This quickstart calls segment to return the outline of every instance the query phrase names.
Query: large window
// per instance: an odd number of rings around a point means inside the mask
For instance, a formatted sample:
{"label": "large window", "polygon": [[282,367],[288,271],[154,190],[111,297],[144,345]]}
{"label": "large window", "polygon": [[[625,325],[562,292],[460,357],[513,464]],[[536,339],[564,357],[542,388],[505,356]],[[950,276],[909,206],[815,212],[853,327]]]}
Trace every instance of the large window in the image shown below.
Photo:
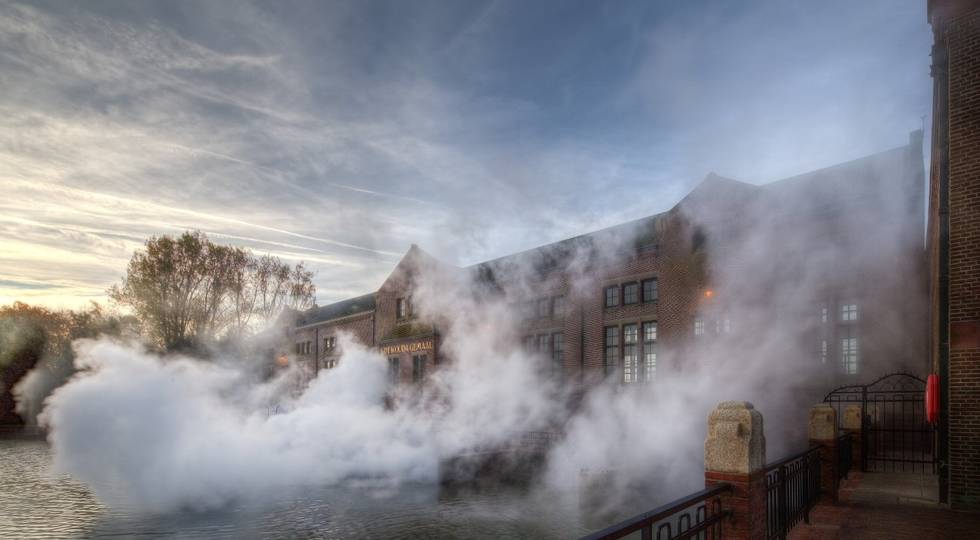
{"label": "large window", "polygon": [[856,321],[858,317],[857,304],[841,304],[841,321],[847,322],[852,321]]}
{"label": "large window", "polygon": [[657,329],[657,322],[648,322],[643,324],[643,345],[644,367],[644,380],[647,382],[653,381],[656,375],[657,355],[656,349]]}
{"label": "large window", "polygon": [[619,294],[620,290],[618,285],[614,285],[605,288],[605,307],[614,307],[619,305]]}
{"label": "large window", "polygon": [[643,302],[656,302],[658,299],[658,280],[654,277],[653,279],[642,280],[642,298]]}
{"label": "large window", "polygon": [[552,338],[551,357],[553,369],[555,370],[556,374],[560,375],[563,371],[564,359],[564,347],[563,332],[552,333]]}
{"label": "large window", "polygon": [[410,317],[412,314],[412,309],[411,302],[409,298],[396,298],[396,318],[400,319]]}
{"label": "large window", "polygon": [[324,351],[328,353],[333,351],[336,346],[336,337],[325,337],[324,340]]}
{"label": "large window", "polygon": [[388,374],[389,380],[391,384],[396,384],[400,382],[400,361],[398,357],[389,357],[388,360]]}
{"label": "large window", "polygon": [[843,326],[841,329],[841,365],[843,373],[851,375],[858,373],[858,340],[856,334],[855,328],[851,326]]}
{"label": "large window", "polygon": [[826,364],[828,359],[828,343],[826,339],[821,339],[820,344],[820,352],[819,352],[821,364]]}
{"label": "large window", "polygon": [[553,305],[552,309],[554,317],[563,317],[565,314],[565,295],[560,295],[553,298]]}
{"label": "large window", "polygon": [[604,370],[606,374],[612,373],[617,367],[619,355],[619,329],[617,326],[605,327],[604,352]]}
{"label": "large window", "polygon": [[623,285],[623,304],[634,304],[639,302],[639,283],[628,283]]}
{"label": "large window", "polygon": [[623,383],[630,383],[637,382],[639,378],[638,339],[638,324],[628,324],[623,326]]}
{"label": "large window", "polygon": [[419,384],[423,381],[425,376],[426,362],[427,358],[426,355],[413,356],[413,366],[412,377],[413,383]]}
{"label": "large window", "polygon": [[542,298],[537,300],[537,305],[536,312],[537,318],[547,318],[551,316],[551,298]]}
{"label": "large window", "polygon": [[537,336],[537,352],[547,355],[549,352],[549,336],[546,334],[541,334]]}
{"label": "large window", "polygon": [[702,318],[699,317],[694,319],[694,336],[703,336],[705,332],[704,322]]}

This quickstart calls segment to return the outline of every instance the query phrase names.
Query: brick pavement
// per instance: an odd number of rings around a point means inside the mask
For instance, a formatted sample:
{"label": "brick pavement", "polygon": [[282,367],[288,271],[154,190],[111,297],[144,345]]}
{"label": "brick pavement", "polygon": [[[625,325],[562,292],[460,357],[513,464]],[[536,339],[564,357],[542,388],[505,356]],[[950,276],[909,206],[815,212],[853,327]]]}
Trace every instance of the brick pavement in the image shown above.
{"label": "brick pavement", "polygon": [[[841,486],[839,504],[820,503],[811,513],[810,525],[800,524],[788,536],[794,540],[860,539],[980,539],[980,513],[969,513],[954,511],[938,505],[895,496],[882,491],[878,479],[865,479],[860,472],[855,472]],[[875,490],[862,489],[862,484],[875,484]]]}

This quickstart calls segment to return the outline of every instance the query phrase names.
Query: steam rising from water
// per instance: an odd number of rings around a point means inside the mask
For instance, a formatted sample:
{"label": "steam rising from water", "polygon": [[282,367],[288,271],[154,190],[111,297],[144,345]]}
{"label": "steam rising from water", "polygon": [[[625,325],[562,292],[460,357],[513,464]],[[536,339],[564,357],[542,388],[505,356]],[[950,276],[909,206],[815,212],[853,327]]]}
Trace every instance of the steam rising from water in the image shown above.
{"label": "steam rising from water", "polygon": [[[735,328],[731,335],[681,349],[660,348],[656,385],[598,385],[577,406],[567,407],[576,384],[561,387],[542,359],[519,348],[522,331],[513,304],[557,285],[543,282],[534,266],[509,268],[501,296],[464,272],[434,264],[421,264],[413,294],[422,319],[441,328],[441,351],[454,360],[434,371],[423,394],[411,387],[395,390],[393,411],[383,407],[389,391],[384,358],[342,336],[343,359],[335,369],[321,371],[305,388],[295,367],[259,383],[231,359],[217,363],[151,355],[132,346],[103,340],[77,342],[78,375],[50,397],[44,417],[50,428],[58,468],[90,484],[102,501],[125,501],[151,511],[165,511],[185,506],[209,508],[277,486],[338,483],[368,479],[375,482],[438,481],[440,462],[473,448],[503,443],[526,431],[554,430],[565,437],[551,452],[540,490],[575,497],[583,471],[607,471],[610,484],[603,502],[613,509],[638,503],[638,510],[703,486],[702,455],[706,415],[721,400],[749,400],[764,414],[770,459],[798,450],[804,442],[804,411],[830,388],[834,366],[820,364],[811,326],[822,305],[837,291],[859,298],[875,295],[875,312],[862,308],[864,316],[874,317],[884,346],[901,341],[904,327],[894,314],[915,309],[922,292],[906,288],[921,252],[915,218],[920,208],[896,182],[909,180],[908,168],[920,165],[922,155],[912,152],[891,164],[871,160],[860,173],[879,179],[858,198],[839,187],[850,179],[831,171],[821,192],[799,196],[785,189],[774,191],[775,199],[748,212],[739,231],[730,227],[735,218],[727,197],[674,217],[702,224],[711,247],[710,281],[724,300],[701,308],[705,317],[726,315]],[[601,285],[589,269],[611,267],[636,233],[623,231],[593,251],[567,253],[564,274],[570,297],[594,298]],[[891,353],[889,367],[914,364],[925,357],[910,349]],[[830,224],[828,228],[800,226],[800,213],[819,206],[818,218]],[[827,209],[842,208],[840,217],[826,218]],[[855,208],[876,208],[877,215],[856,212]],[[896,235],[896,224],[910,224]]]}

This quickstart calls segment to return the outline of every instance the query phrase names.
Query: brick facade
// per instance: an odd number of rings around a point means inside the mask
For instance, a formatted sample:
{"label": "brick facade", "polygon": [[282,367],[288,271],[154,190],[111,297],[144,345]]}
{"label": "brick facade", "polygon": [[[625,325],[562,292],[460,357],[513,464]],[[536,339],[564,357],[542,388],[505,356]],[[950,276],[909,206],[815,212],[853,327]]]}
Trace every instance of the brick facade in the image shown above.
{"label": "brick facade", "polygon": [[946,438],[941,444],[948,444],[946,467],[941,470],[943,484],[948,484],[949,503],[955,508],[980,509],[980,180],[980,1],[929,1],[929,17],[934,29],[935,43],[933,52],[934,102],[934,123],[930,199],[930,243],[931,291],[933,295],[932,348],[934,371],[946,376],[943,417]]}
{"label": "brick facade", "polygon": [[[411,300],[421,266],[434,265],[472,280],[473,294],[491,294],[513,307],[515,340],[521,340],[554,368],[556,339],[562,342],[561,381],[584,389],[606,378],[626,382],[626,332],[636,330],[635,382],[660,383],[706,359],[724,353],[723,342],[743,353],[760,339],[755,329],[769,329],[779,309],[780,328],[787,328],[786,317],[798,315],[798,334],[788,339],[801,346],[779,348],[780,362],[807,366],[796,374],[815,401],[839,382],[866,382],[891,371],[909,370],[921,373],[927,370],[925,329],[910,322],[926,318],[922,230],[923,184],[921,132],[915,132],[905,146],[761,187],[710,175],[670,211],[466,268],[450,268],[413,246],[372,298],[372,308],[355,317],[342,303],[323,307],[337,319],[321,316],[297,333],[297,339],[309,340],[311,331],[320,341],[335,329],[354,328],[358,340],[383,351],[402,382],[414,381],[420,359],[425,375],[450,360],[440,351],[443,323],[434,314],[396,313],[398,302]],[[860,335],[862,369],[852,374],[841,374],[837,327]],[[820,362],[815,322],[822,304],[829,310],[827,359]],[[836,318],[844,301],[860,305],[861,318],[842,326]],[[765,307],[765,321],[752,321],[737,313],[746,304]],[[804,295],[795,288],[803,271],[821,275],[819,288],[807,283]],[[806,258],[816,244],[839,257],[810,264]],[[774,305],[771,299],[776,281],[797,306]],[[656,279],[657,299],[643,298],[643,283]],[[614,286],[619,297],[613,306],[605,305],[605,288]],[[766,258],[751,246],[759,234],[765,237]],[[607,362],[607,330],[619,344]],[[649,351],[655,352],[655,377],[646,377]],[[655,340],[645,340],[644,326],[656,323]],[[636,287],[637,300],[626,304],[627,286]],[[696,354],[707,346],[716,348],[709,354]],[[888,193],[895,201],[883,201],[881,193]],[[695,337],[696,320],[704,335]],[[564,308],[554,312],[555,298]]]}

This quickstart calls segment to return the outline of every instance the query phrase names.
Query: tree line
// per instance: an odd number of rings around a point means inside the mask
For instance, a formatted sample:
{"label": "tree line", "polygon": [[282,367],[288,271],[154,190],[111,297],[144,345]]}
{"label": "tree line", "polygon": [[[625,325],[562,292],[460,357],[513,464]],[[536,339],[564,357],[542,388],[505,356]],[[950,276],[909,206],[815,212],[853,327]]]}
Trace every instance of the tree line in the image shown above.
{"label": "tree line", "polygon": [[77,339],[102,335],[131,337],[161,352],[181,352],[205,356],[212,348],[243,341],[272,323],[285,311],[306,309],[314,305],[315,291],[312,272],[301,263],[292,266],[271,255],[256,255],[246,248],[215,244],[201,231],[188,231],[178,236],[161,235],[149,238],[143,247],[132,255],[123,278],[109,289],[110,310],[96,303],[84,310],[52,310],[19,302],[0,307],[0,424],[15,422],[13,389],[33,368],[37,374],[30,390],[39,394],[37,402],[74,373],[72,342]]}
{"label": "tree line", "polygon": [[285,309],[301,310],[313,306],[315,295],[312,272],[306,269],[302,262],[292,266],[271,255],[257,256],[245,248],[214,244],[203,232],[186,232],[176,238],[167,236],[153,237],[146,242],[145,249],[133,254],[122,282],[108,289],[109,298],[115,303],[132,311],[139,321],[148,339],[165,350],[181,350],[208,344],[220,339],[238,339],[246,336],[276,317]]}

